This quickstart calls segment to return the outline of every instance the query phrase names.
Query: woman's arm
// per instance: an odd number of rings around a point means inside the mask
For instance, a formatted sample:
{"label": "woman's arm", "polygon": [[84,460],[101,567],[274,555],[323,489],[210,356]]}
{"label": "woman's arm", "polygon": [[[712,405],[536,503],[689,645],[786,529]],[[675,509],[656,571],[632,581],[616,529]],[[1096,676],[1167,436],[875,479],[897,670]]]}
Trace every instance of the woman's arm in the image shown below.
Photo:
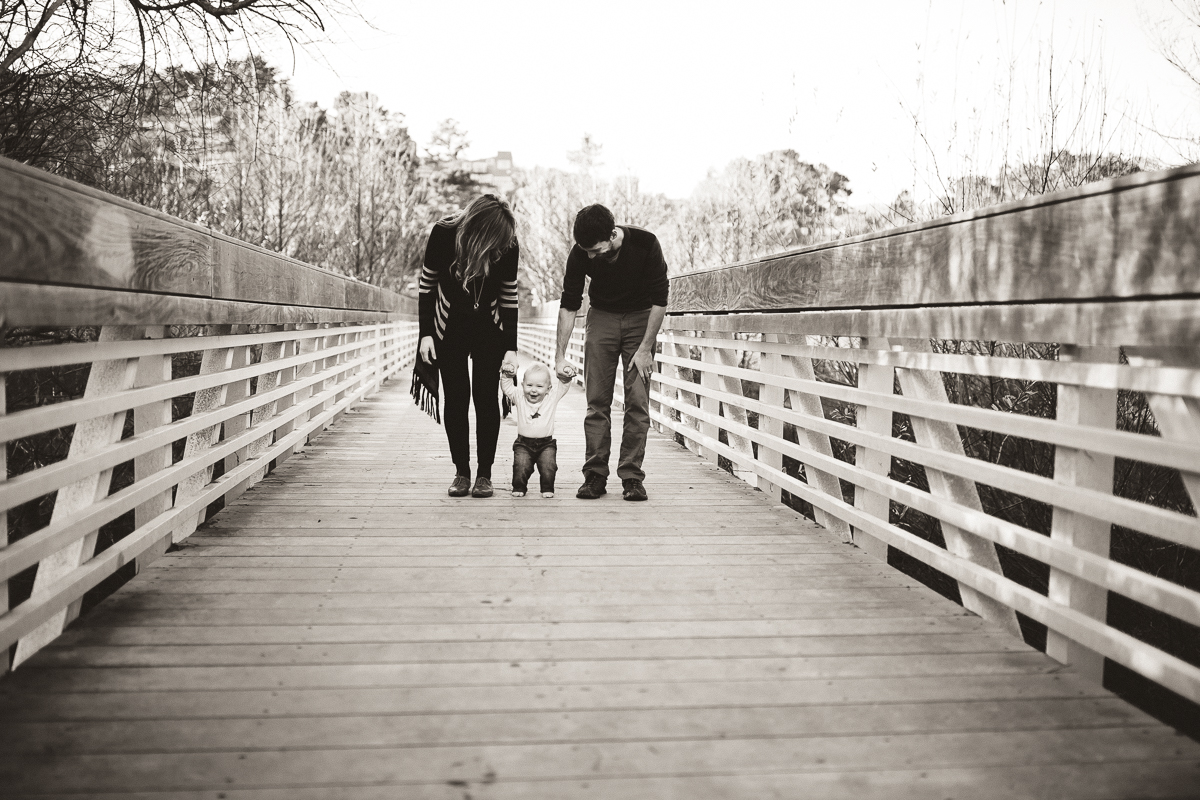
{"label": "woman's arm", "polygon": [[435,224],[428,238],[419,281],[418,307],[419,327],[419,355],[427,364],[436,359],[435,336],[435,311],[440,263],[438,241],[439,226]]}
{"label": "woman's arm", "polygon": [[505,353],[504,362],[516,366],[517,336],[519,317],[519,299],[517,286],[519,258],[519,244],[515,242],[497,265],[500,280],[499,299],[499,308]]}

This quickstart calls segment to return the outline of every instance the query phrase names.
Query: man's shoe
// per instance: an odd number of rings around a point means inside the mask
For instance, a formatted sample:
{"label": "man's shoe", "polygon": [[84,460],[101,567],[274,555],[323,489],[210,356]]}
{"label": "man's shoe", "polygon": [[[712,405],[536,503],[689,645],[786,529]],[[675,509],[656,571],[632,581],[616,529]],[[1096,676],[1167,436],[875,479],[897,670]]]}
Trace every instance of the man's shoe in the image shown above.
{"label": "man's shoe", "polygon": [[577,491],[576,497],[580,499],[596,499],[605,494],[606,494],[606,478],[594,472],[587,473],[584,482]]}
{"label": "man's shoe", "polygon": [[493,496],[493,487],[490,478],[482,476],[478,476],[470,492],[472,497],[477,498],[487,498]]}
{"label": "man's shoe", "polygon": [[646,491],[641,480],[631,478],[623,480],[623,499],[627,501],[644,501],[648,499]]}
{"label": "man's shoe", "polygon": [[448,490],[449,497],[465,497],[470,491],[470,480],[469,476],[461,475],[456,475],[451,485]]}

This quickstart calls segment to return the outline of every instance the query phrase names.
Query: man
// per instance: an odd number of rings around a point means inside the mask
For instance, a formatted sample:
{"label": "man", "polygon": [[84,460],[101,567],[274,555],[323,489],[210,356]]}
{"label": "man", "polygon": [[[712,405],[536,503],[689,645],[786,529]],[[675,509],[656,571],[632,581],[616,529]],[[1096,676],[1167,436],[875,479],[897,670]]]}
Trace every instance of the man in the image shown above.
{"label": "man", "polygon": [[649,424],[649,380],[653,371],[656,337],[665,314],[668,298],[667,268],[656,236],[635,226],[616,226],[612,212],[598,204],[583,208],[576,216],[573,232],[575,241],[567,260],[557,326],[556,373],[563,378],[573,373],[565,355],[587,278],[591,278],[586,328],[584,374],[588,408],[585,423],[586,454],[583,469],[585,479],[576,497],[595,500],[606,493],[611,442],[611,408],[618,362],[623,360],[625,397],[623,426],[617,473],[622,482],[624,500],[639,501],[647,500],[642,467]]}

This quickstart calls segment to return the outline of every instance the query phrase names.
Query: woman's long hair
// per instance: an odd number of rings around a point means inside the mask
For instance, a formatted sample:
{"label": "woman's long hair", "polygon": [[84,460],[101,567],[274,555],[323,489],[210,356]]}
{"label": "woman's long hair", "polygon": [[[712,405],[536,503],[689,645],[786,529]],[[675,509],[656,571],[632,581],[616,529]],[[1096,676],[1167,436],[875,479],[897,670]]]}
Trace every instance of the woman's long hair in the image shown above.
{"label": "woman's long hair", "polygon": [[486,278],[489,272],[492,253],[501,254],[513,245],[515,238],[515,217],[508,203],[492,194],[484,194],[470,202],[461,212],[442,222],[456,230],[454,273],[464,286],[477,279]]}

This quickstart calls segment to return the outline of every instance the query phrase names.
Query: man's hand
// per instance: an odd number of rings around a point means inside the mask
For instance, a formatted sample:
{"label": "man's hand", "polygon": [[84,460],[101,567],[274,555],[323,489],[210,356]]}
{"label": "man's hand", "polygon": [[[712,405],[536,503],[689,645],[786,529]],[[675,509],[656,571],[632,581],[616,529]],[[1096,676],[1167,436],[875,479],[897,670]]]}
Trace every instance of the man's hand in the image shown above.
{"label": "man's hand", "polygon": [[419,354],[422,360],[427,364],[432,364],[436,357],[436,350],[433,336],[427,336],[422,338],[419,344]]}
{"label": "man's hand", "polygon": [[640,349],[635,352],[632,362],[640,377],[648,383],[654,370],[654,356],[652,352]]}
{"label": "man's hand", "polygon": [[555,368],[555,372],[559,379],[565,381],[573,379],[577,374],[579,370],[565,358],[562,358],[557,361]]}

